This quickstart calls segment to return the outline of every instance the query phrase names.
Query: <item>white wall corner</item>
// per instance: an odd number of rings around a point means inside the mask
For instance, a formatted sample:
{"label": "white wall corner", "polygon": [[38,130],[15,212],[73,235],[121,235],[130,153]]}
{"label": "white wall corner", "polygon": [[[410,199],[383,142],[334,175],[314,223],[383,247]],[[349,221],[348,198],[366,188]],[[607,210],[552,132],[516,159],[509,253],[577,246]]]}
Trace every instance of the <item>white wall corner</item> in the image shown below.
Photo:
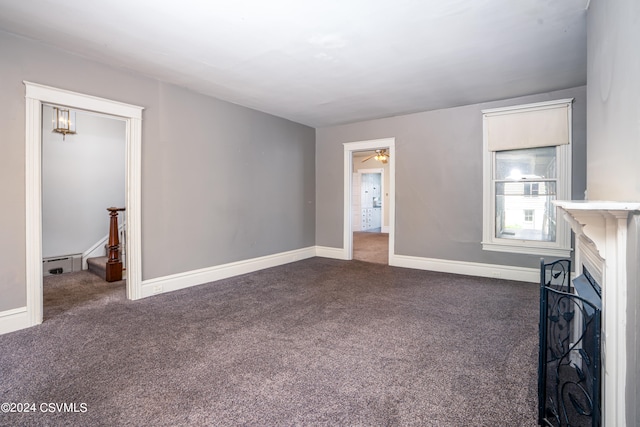
{"label": "white wall corner", "polygon": [[28,317],[27,306],[15,309],[7,310],[0,313],[0,335],[8,333],[27,328],[32,326],[29,316]]}

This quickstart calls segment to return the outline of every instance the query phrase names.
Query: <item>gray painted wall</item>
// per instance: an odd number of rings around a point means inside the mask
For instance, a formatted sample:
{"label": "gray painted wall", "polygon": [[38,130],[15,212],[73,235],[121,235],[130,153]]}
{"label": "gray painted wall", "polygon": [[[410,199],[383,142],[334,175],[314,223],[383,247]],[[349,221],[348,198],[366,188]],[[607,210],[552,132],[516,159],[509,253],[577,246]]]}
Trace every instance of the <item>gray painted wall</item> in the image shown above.
{"label": "gray painted wall", "polygon": [[51,119],[54,108],[44,105],[43,109],[42,138],[42,252],[43,258],[82,253],[90,248],[109,233],[109,216],[106,208],[113,206],[118,207],[125,207],[125,153],[126,131],[125,121],[76,111],[76,123],[77,135],[67,135],[64,139],[62,134],[52,132]]}
{"label": "gray painted wall", "polygon": [[316,244],[322,246],[343,248],[343,143],[391,137],[396,137],[396,233],[395,254],[441,259],[517,266],[537,268],[540,257],[485,251],[481,248],[482,232],[482,109],[499,107],[566,98],[575,98],[573,109],[573,175],[572,190],[574,199],[582,199],[586,182],[585,171],[586,157],[586,87],[570,89],[507,100],[413,114],[332,127],[316,129],[316,198],[317,202],[316,225]]}
{"label": "gray painted wall", "polygon": [[196,93],[123,70],[117,69],[0,32],[0,53],[4,59],[0,64],[0,102],[3,107],[0,126],[3,130],[0,163],[0,198],[3,202],[0,221],[0,311],[21,307],[26,304],[25,285],[25,89],[22,81],[26,80],[145,107],[142,131],[142,272],[143,280],[315,245],[315,136],[312,128]]}
{"label": "gray painted wall", "polygon": [[[637,50],[640,40],[640,2],[634,0],[600,1],[591,1],[588,13],[588,93],[588,156],[587,171],[588,197],[593,200],[640,201],[640,118],[640,57]],[[638,358],[640,351],[640,297],[638,289],[640,285],[640,220],[638,215],[634,215],[629,219],[628,266],[628,292],[627,321],[628,327],[627,426],[640,425],[640,364]]]}

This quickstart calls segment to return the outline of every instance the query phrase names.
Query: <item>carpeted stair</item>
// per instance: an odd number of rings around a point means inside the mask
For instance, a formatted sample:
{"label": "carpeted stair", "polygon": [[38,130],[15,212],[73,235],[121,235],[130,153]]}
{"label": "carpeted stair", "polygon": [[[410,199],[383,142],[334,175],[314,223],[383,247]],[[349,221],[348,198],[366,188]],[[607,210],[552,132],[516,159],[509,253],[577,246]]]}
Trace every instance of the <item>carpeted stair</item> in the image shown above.
{"label": "carpeted stair", "polygon": [[92,273],[104,280],[106,279],[106,265],[108,260],[108,256],[103,256],[99,257],[95,257],[87,259],[88,270]]}

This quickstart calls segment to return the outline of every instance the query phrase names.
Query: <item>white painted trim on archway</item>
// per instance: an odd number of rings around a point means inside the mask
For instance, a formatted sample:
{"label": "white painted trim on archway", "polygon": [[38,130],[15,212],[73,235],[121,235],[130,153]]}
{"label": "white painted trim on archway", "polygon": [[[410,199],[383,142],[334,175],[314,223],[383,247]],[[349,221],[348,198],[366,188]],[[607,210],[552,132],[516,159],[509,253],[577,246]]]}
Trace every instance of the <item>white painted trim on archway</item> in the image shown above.
{"label": "white painted trim on archway", "polygon": [[26,89],[25,168],[26,192],[26,258],[27,324],[22,327],[35,326],[43,321],[42,254],[42,188],[41,177],[42,157],[41,138],[42,104],[46,103],[115,116],[126,121],[126,200],[127,246],[126,250],[127,280],[127,298],[132,299],[142,298],[141,251],[141,132],[142,107],[24,81]]}
{"label": "white painted trim on archway", "polygon": [[344,143],[344,199],[343,240],[343,250],[342,259],[349,260],[353,258],[352,202],[352,187],[353,153],[359,151],[366,151],[384,148],[389,149],[389,249],[389,261],[391,266],[394,257],[395,247],[395,164],[396,157],[395,146],[395,138],[386,138],[380,139]]}

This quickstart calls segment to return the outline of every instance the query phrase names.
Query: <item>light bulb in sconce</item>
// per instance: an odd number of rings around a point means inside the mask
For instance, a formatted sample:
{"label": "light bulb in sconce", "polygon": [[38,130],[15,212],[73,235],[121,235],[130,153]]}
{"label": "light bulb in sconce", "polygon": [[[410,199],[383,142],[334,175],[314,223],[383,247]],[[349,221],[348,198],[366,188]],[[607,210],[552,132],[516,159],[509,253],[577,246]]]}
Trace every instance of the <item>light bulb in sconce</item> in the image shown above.
{"label": "light bulb in sconce", "polygon": [[63,139],[64,141],[67,134],[76,134],[75,121],[76,112],[65,109],[54,107],[53,111],[54,117],[53,119],[54,127],[53,131],[59,133],[63,133]]}

